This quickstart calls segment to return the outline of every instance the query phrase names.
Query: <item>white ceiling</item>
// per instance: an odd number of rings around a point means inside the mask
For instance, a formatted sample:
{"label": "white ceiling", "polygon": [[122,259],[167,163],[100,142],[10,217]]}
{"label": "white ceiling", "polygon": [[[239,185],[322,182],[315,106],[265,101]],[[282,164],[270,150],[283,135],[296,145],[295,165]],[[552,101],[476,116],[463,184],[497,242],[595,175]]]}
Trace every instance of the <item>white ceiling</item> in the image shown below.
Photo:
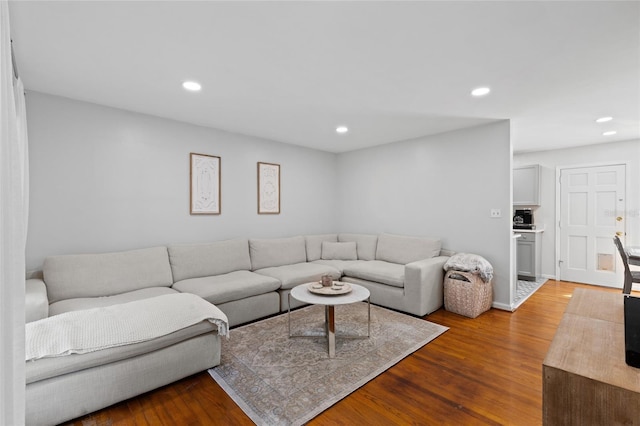
{"label": "white ceiling", "polygon": [[[467,127],[502,119],[510,119],[514,153],[640,138],[640,1],[432,2],[326,2],[50,1],[10,1],[11,30],[19,73],[28,89],[332,152],[342,152]],[[194,78],[204,86],[200,93],[190,93],[181,89],[181,81]],[[484,98],[471,98],[470,90],[479,86],[490,86],[493,92]],[[606,114],[615,117],[609,124],[596,124],[595,119]],[[347,125],[351,132],[339,136],[334,129],[339,124]],[[602,137],[603,130],[616,129],[616,136]]]}

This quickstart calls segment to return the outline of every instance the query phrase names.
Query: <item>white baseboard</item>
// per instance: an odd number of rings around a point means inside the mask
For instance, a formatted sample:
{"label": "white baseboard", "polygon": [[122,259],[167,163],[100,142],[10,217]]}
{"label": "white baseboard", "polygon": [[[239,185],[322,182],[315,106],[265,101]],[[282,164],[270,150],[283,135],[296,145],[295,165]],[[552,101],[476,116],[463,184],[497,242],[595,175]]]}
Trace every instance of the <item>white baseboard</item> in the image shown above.
{"label": "white baseboard", "polygon": [[510,305],[498,302],[493,302],[492,305],[493,308],[499,309],[507,311],[512,312],[514,311],[513,307]]}

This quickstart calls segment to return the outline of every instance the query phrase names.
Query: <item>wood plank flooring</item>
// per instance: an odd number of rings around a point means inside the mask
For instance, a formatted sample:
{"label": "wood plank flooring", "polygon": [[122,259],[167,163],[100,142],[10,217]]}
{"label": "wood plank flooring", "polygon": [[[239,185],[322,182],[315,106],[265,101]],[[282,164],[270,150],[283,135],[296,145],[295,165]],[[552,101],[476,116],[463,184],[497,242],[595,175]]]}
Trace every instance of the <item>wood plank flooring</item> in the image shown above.
{"label": "wood plank flooring", "polygon": [[[493,309],[473,320],[441,309],[424,319],[450,327],[448,331],[313,419],[308,425],[540,425],[542,421],[542,362],[573,290],[578,287],[595,288],[591,286],[550,280],[514,313]],[[203,372],[68,423],[75,426],[112,425],[249,425],[254,424],[207,373]],[[621,291],[597,287],[605,291]]]}

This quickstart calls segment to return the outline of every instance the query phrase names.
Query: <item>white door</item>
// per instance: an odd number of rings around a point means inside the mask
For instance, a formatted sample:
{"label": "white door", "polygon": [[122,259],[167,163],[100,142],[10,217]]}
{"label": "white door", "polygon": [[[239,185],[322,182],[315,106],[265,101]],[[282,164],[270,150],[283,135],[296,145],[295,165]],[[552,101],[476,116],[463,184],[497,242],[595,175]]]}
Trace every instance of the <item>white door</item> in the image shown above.
{"label": "white door", "polygon": [[561,280],[622,288],[623,275],[617,252],[613,242],[613,235],[624,236],[625,222],[624,213],[626,208],[625,177],[625,165],[560,169],[560,276]]}

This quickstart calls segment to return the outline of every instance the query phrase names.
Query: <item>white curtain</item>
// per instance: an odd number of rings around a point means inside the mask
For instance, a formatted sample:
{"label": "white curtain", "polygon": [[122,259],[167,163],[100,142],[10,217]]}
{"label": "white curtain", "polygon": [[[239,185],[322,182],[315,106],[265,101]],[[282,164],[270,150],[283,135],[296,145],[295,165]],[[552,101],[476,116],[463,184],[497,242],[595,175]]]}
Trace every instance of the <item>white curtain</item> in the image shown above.
{"label": "white curtain", "polygon": [[0,0],[0,425],[19,425],[25,423],[25,360],[24,356],[25,290],[25,254],[28,212],[28,156],[25,102],[22,82],[14,76],[11,48],[8,1]]}

